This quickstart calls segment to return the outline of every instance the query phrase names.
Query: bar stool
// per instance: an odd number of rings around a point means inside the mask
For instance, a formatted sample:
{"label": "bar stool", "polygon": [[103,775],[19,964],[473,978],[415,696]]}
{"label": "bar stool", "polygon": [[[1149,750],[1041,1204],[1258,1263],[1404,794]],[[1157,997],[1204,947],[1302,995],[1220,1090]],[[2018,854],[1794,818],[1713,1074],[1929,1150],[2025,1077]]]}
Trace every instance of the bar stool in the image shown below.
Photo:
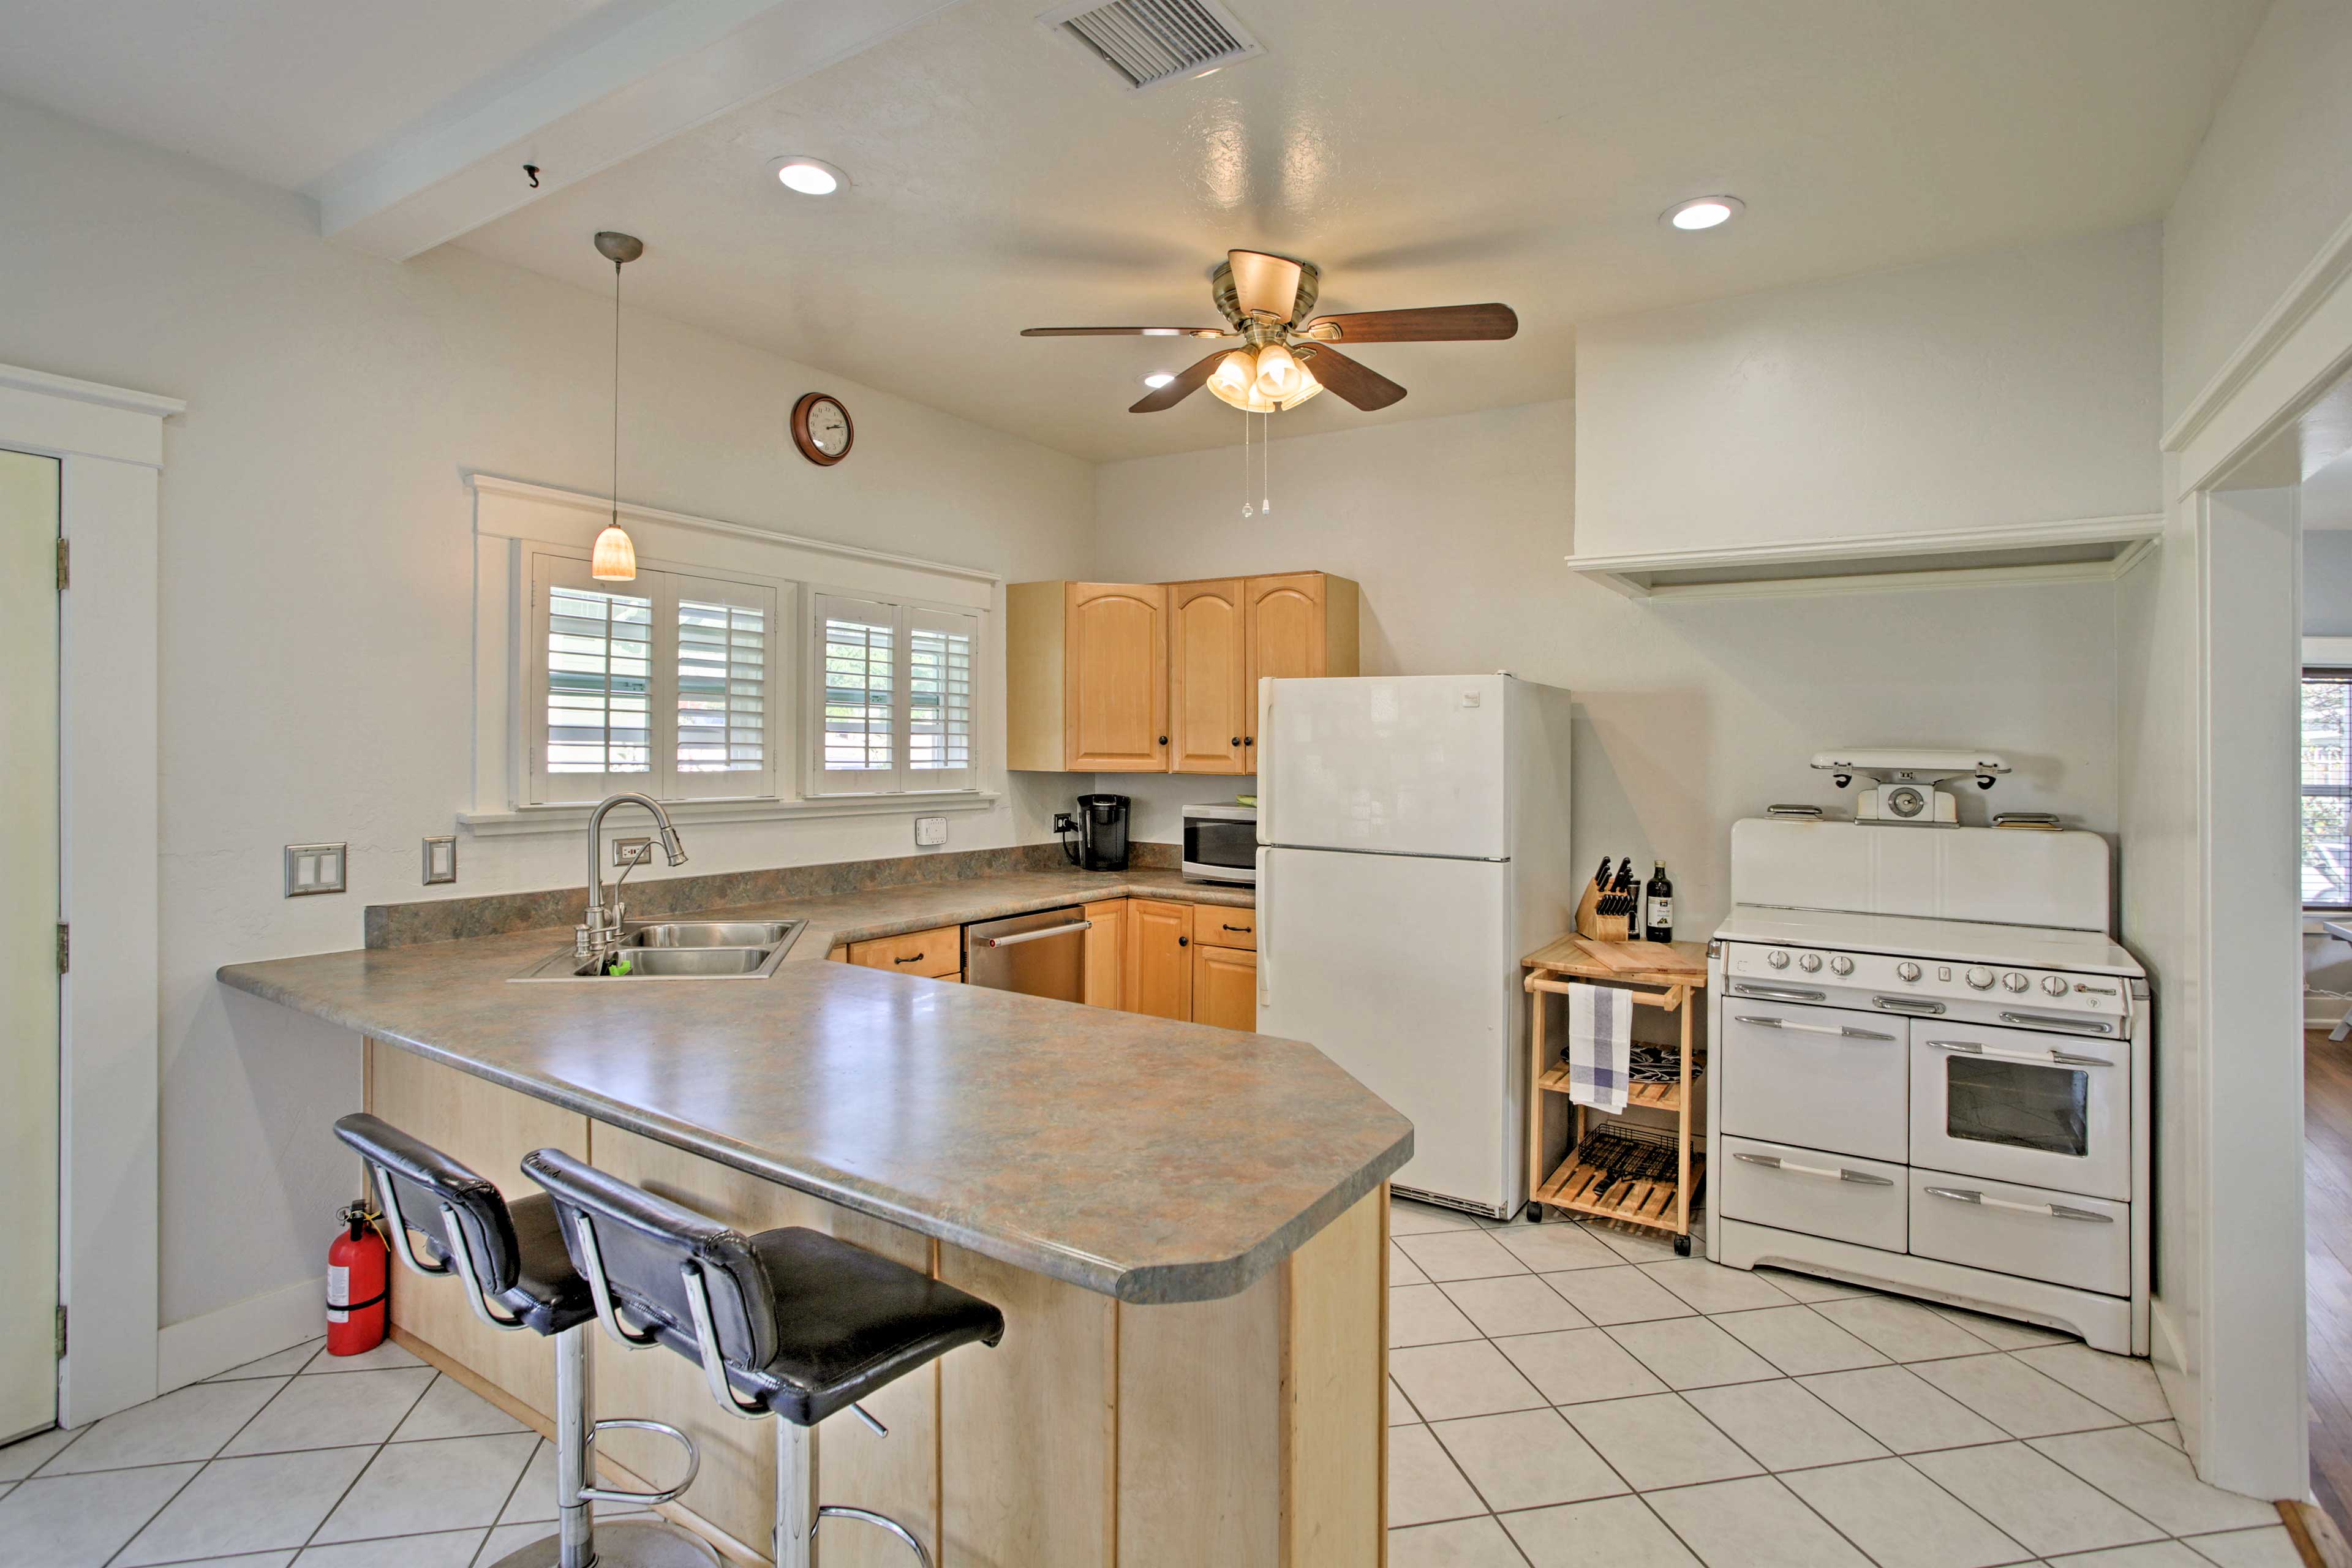
{"label": "bar stool", "polygon": [[[717,1568],[720,1559],[702,1539],[665,1521],[625,1521],[595,1530],[592,1510],[596,1500],[643,1506],[673,1500],[687,1489],[698,1471],[698,1454],[690,1436],[669,1424],[635,1418],[596,1420],[593,1417],[593,1365],[585,1335],[597,1311],[587,1283],[572,1266],[553,1205],[541,1194],[508,1205],[497,1187],[451,1158],[373,1116],[348,1115],[335,1122],[336,1135],[362,1155],[396,1254],[419,1276],[459,1279],[476,1316],[500,1331],[530,1331],[554,1340],[558,1518],[556,1532],[502,1557],[494,1568]],[[687,1475],[674,1488],[642,1493],[593,1485],[595,1435],[613,1426],[660,1432],[685,1447]]]}
{"label": "bar stool", "polygon": [[816,1526],[824,1518],[855,1520],[889,1531],[929,1568],[929,1552],[903,1524],[869,1510],[814,1503],[812,1426],[846,1407],[883,1436],[887,1430],[856,1402],[963,1343],[998,1344],[1005,1324],[996,1307],[903,1265],[803,1227],[779,1228],[748,1236],[550,1149],[527,1155],[523,1171],[548,1191],[563,1220],[562,1232],[608,1333],[632,1349],[662,1345],[699,1364],[716,1401],[745,1420],[776,1416],[776,1510],[772,1550],[776,1568],[810,1568]]}

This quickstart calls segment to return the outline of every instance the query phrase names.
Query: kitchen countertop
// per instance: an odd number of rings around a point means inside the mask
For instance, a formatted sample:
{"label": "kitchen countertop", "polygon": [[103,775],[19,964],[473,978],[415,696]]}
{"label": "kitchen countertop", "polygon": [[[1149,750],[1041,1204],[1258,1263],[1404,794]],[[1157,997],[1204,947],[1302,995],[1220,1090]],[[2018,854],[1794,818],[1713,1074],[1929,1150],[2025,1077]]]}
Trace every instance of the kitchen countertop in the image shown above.
{"label": "kitchen countertop", "polygon": [[571,942],[570,931],[553,930],[223,966],[221,982],[570,1109],[1009,1263],[1138,1304],[1202,1300],[1236,1294],[1384,1181],[1412,1155],[1411,1123],[1308,1045],[821,961],[828,948],[851,941],[1122,895],[1247,906],[1249,889],[1184,883],[1174,872],[1024,872],[728,909],[729,917],[809,919],[789,961],[769,979],[512,984],[509,978]]}

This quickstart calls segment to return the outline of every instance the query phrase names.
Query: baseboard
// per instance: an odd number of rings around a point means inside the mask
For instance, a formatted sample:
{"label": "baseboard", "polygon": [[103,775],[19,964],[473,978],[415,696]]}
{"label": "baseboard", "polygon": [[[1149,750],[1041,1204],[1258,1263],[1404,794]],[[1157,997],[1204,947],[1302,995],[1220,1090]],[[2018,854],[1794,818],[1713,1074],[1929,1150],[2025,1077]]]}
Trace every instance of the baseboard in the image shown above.
{"label": "baseboard", "polygon": [[2314,1028],[2331,1029],[2345,1016],[2348,1007],[2352,1007],[2352,1000],[2338,996],[2322,996],[2306,994],[2305,997],[2304,1026],[2307,1029]]}
{"label": "baseboard", "polygon": [[164,1326],[157,1334],[158,1393],[168,1392],[291,1347],[325,1333],[325,1278],[321,1276],[244,1300],[205,1314]]}
{"label": "baseboard", "polygon": [[2194,1462],[2201,1449],[2201,1411],[2196,1403],[2196,1387],[2179,1326],[2161,1296],[2150,1301],[2151,1360],[2162,1392],[2172,1410],[2187,1452]]}

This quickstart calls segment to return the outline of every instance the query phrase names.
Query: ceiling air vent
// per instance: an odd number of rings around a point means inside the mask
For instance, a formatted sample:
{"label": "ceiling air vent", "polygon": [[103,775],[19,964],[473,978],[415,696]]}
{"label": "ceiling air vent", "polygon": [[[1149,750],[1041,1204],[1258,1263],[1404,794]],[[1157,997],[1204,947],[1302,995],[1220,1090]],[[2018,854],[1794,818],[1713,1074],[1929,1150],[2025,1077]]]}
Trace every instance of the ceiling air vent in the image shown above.
{"label": "ceiling air vent", "polygon": [[1213,0],[1110,0],[1056,7],[1038,17],[1040,24],[1071,38],[1116,73],[1128,90],[1139,90],[1201,75],[1265,52],[1223,6]]}

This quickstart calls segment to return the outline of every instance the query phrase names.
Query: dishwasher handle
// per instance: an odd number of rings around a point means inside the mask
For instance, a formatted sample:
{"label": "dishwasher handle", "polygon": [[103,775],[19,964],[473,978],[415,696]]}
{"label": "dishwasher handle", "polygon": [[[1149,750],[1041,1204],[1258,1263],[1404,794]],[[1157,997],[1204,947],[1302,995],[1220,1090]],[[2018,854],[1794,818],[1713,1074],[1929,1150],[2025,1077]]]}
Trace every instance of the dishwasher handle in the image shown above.
{"label": "dishwasher handle", "polygon": [[1004,936],[981,939],[980,945],[992,949],[1007,947],[1091,930],[1094,922],[1090,920],[1081,920],[1071,923]]}

